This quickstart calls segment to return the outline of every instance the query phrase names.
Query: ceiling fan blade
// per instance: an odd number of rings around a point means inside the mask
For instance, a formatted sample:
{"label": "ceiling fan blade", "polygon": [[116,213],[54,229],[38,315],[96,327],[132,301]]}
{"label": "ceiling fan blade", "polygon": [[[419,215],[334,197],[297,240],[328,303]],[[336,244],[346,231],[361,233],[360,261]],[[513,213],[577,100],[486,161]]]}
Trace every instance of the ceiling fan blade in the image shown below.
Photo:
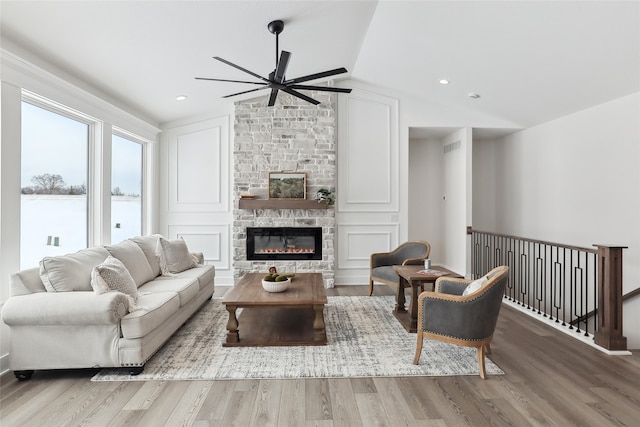
{"label": "ceiling fan blade", "polygon": [[277,99],[278,89],[273,89],[272,88],[271,93],[268,103],[269,108],[270,107],[275,105],[276,97]]}
{"label": "ceiling fan blade", "polygon": [[319,86],[301,85],[297,85],[296,84],[287,86],[287,87],[294,89],[311,90],[331,92],[348,93],[349,93],[353,90],[351,89],[332,87]]}
{"label": "ceiling fan blade", "polygon": [[222,58],[218,57],[213,58],[235,68],[240,70],[266,82],[269,82],[269,80],[263,77],[244,68],[230,62]]}
{"label": "ceiling fan blade", "polygon": [[286,91],[285,92],[304,100],[315,105],[321,104],[320,103],[320,102],[310,97],[290,88],[291,87],[285,87],[280,90]]}
{"label": "ceiling fan blade", "polygon": [[227,98],[232,97],[238,95],[244,94],[261,90],[266,89],[269,87],[265,86],[264,87],[253,89],[236,93],[224,96],[221,98]]}
{"label": "ceiling fan blade", "polygon": [[209,78],[195,77],[195,79],[200,80],[219,81],[223,82],[242,83],[252,84],[259,85],[267,85],[267,83],[261,82],[242,81],[238,80],[231,80],[225,79]]}
{"label": "ceiling fan blade", "polygon": [[289,80],[282,83],[287,85],[304,82],[312,80],[331,76],[339,74],[346,73],[347,72],[346,68],[342,67],[343,68],[339,68],[318,73],[300,77]]}
{"label": "ceiling fan blade", "polygon": [[287,69],[291,54],[288,52],[283,50],[280,56],[275,73],[274,80],[279,83],[281,83],[284,81],[286,70]]}

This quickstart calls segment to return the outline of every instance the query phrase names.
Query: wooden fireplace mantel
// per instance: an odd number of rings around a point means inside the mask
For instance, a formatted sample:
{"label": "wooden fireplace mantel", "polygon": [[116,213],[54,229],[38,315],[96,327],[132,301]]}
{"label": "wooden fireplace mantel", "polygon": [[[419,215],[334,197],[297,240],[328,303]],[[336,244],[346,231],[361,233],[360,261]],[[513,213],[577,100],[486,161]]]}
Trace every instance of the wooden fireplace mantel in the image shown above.
{"label": "wooden fireplace mantel", "polygon": [[256,209],[329,209],[328,205],[324,203],[319,203],[315,200],[290,200],[268,199],[239,199],[239,209],[255,210]]}

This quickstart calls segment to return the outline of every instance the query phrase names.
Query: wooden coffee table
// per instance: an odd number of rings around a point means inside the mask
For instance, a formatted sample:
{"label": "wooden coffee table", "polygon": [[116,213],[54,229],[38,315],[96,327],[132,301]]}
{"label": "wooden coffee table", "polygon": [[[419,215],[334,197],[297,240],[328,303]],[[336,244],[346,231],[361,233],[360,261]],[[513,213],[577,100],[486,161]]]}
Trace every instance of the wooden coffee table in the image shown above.
{"label": "wooden coffee table", "polygon": [[[393,266],[394,270],[398,273],[399,277],[398,291],[396,299],[396,305],[392,313],[409,333],[417,332],[417,325],[418,309],[417,304],[419,291],[417,290],[426,283],[431,284],[430,289],[424,289],[433,291],[435,282],[438,278],[443,276],[459,278],[463,277],[458,274],[443,267],[437,266],[432,266],[430,270],[437,270],[441,274],[428,274],[418,273],[425,268],[421,265],[407,265],[403,266]],[[405,307],[405,299],[404,288],[411,287],[411,298],[408,313]]]}
{"label": "wooden coffee table", "polygon": [[[271,293],[263,290],[261,281],[266,273],[248,273],[229,291],[225,295],[222,302],[229,314],[227,325],[227,336],[223,346],[274,346],[327,345],[327,339],[323,312],[327,297],[321,273],[297,273],[286,291],[278,293]],[[237,308],[242,308],[241,314],[236,314]]]}

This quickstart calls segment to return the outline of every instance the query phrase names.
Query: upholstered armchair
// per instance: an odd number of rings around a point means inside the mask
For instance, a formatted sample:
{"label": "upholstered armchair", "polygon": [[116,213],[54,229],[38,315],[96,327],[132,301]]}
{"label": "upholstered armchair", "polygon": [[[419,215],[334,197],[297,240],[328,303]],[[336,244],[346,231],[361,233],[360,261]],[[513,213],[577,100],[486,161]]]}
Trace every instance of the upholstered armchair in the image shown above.
{"label": "upholstered armchair", "polygon": [[436,280],[434,292],[422,292],[418,299],[418,320],[417,343],[414,364],[418,365],[424,338],[434,339],[459,345],[477,348],[477,356],[481,379],[486,379],[485,362],[485,354],[490,352],[490,346],[501,306],[509,270],[507,266],[499,266],[490,271],[487,275],[474,281],[442,277]]}
{"label": "upholstered armchair", "polygon": [[415,240],[403,243],[391,252],[387,252],[375,253],[370,256],[370,282],[369,297],[373,292],[373,287],[374,281],[380,282],[394,286],[399,286],[399,276],[393,268],[394,265],[399,265],[422,264],[424,260],[429,257],[431,246],[427,241]]}

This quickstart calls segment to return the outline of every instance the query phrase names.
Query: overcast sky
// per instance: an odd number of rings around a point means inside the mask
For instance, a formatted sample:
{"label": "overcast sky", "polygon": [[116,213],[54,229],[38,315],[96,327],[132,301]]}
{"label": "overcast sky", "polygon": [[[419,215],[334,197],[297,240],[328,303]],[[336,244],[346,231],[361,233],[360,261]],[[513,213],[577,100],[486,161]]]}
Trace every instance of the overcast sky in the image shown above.
{"label": "overcast sky", "polygon": [[[24,102],[22,112],[22,152],[21,187],[33,186],[32,177],[48,173],[61,175],[66,186],[87,185],[88,143],[88,125],[45,110]],[[118,186],[124,194],[141,194],[141,171],[142,153],[141,146],[114,135],[112,143],[113,147],[112,189]]]}

